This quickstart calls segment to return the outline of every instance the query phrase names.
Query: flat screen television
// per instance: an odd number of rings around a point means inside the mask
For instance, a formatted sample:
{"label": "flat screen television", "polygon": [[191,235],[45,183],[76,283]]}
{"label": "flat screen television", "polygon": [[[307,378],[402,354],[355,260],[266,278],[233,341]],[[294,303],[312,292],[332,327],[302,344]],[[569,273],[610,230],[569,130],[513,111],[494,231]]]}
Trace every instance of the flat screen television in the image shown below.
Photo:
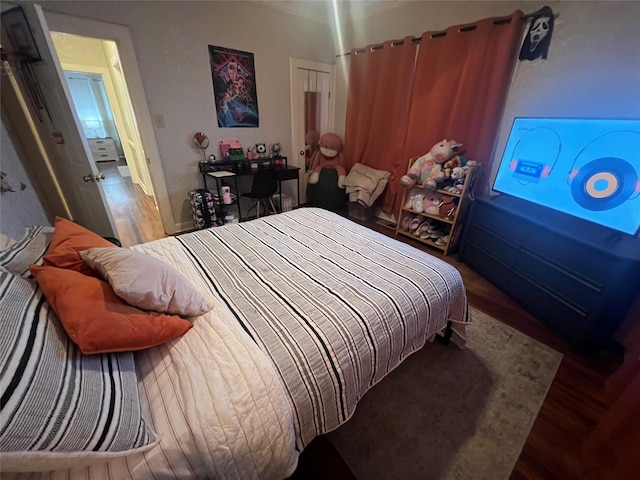
{"label": "flat screen television", "polygon": [[563,118],[532,118],[516,117],[513,122],[493,186],[494,191],[520,198],[630,235],[637,235],[640,230],[640,119],[585,119]]}

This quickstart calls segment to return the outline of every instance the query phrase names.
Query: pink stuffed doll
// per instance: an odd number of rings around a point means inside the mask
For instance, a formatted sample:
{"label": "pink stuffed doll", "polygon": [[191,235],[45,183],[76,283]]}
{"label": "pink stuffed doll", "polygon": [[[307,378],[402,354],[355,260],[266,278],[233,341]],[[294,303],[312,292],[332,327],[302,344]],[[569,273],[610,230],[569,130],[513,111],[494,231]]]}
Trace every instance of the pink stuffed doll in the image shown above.
{"label": "pink stuffed doll", "polygon": [[346,175],[346,171],[343,165],[343,161],[341,152],[343,145],[342,140],[336,135],[332,133],[327,133],[322,135],[318,143],[318,148],[311,160],[310,170],[312,172],[308,181],[309,184],[318,184],[320,172],[325,168],[332,168],[336,170],[338,174],[338,188],[344,188],[344,182]]}
{"label": "pink stuffed doll", "polygon": [[442,166],[446,161],[453,157],[463,145],[453,140],[449,141],[445,139],[435,144],[428,153],[415,160],[408,173],[401,178],[400,183],[405,188],[410,188],[415,185],[433,190],[437,188],[437,184],[445,179],[445,175],[443,171]]}

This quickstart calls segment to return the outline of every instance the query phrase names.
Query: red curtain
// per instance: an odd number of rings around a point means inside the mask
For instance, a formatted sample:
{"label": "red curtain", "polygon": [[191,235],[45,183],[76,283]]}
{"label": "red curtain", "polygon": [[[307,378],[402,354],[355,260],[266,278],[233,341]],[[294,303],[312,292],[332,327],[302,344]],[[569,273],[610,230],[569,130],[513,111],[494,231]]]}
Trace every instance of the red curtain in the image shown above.
{"label": "red curtain", "polygon": [[[440,139],[456,140],[464,145],[466,159],[479,161],[487,171],[512,75],[525,25],[521,19],[522,11],[516,11],[510,17],[488,18],[472,24],[453,26],[442,32],[427,32],[422,35],[418,53],[404,158],[423,155]],[[476,189],[481,188],[486,181],[486,175],[476,185]]]}
{"label": "red curtain", "polygon": [[357,162],[381,170],[390,171],[392,175],[383,194],[378,201],[385,212],[391,212],[394,207],[394,200],[400,187],[399,179],[405,173],[407,162],[403,156],[409,109],[410,96],[417,45],[410,36],[401,41],[390,41],[378,46],[370,46],[361,50],[352,50],[346,116],[344,157],[347,171]]}
{"label": "red curtain", "polygon": [[318,106],[320,101],[320,93],[316,92],[306,91],[304,93],[305,129],[305,133],[311,131],[319,131],[319,110]]}
{"label": "red curtain", "polygon": [[382,199],[382,209],[388,213],[398,213],[403,192],[399,184],[400,177],[406,173],[409,158],[423,155],[440,139],[453,139],[464,144],[467,158],[483,163],[487,170],[518,51],[522,39],[525,23],[521,20],[522,12],[517,11],[508,17],[488,18],[472,24],[453,26],[442,32],[426,32],[421,36],[416,60],[414,43],[408,36],[400,47],[392,47],[393,42],[387,42],[379,49],[366,48],[364,53],[351,52],[351,68],[349,82],[345,138],[347,169],[357,162],[393,173]]}

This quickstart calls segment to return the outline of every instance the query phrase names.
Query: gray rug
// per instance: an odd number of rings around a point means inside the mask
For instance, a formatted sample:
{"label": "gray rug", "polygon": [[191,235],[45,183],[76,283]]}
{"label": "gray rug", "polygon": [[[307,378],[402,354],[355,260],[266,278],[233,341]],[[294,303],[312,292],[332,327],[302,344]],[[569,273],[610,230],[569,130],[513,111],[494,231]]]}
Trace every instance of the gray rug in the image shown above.
{"label": "gray rug", "polygon": [[464,350],[452,345],[445,347],[438,343],[429,344],[408,358],[391,374],[367,393],[348,422],[327,436],[358,479],[454,479],[493,480],[508,479],[562,359],[561,354],[477,310],[472,308],[473,325],[467,329],[468,343]]}

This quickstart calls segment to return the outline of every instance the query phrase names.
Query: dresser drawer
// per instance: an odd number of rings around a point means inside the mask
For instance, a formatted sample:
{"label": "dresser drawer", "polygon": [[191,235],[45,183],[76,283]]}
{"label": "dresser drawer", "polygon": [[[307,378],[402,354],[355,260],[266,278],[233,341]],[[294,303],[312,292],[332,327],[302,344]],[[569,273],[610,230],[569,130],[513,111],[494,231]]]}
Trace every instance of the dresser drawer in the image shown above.
{"label": "dresser drawer", "polygon": [[90,147],[93,149],[95,147],[114,147],[115,149],[115,141],[111,138],[89,138],[91,139],[87,139]]}
{"label": "dresser drawer", "polygon": [[111,161],[118,160],[118,153],[113,138],[92,138],[94,139],[87,139],[92,153],[93,159],[96,161]]}

